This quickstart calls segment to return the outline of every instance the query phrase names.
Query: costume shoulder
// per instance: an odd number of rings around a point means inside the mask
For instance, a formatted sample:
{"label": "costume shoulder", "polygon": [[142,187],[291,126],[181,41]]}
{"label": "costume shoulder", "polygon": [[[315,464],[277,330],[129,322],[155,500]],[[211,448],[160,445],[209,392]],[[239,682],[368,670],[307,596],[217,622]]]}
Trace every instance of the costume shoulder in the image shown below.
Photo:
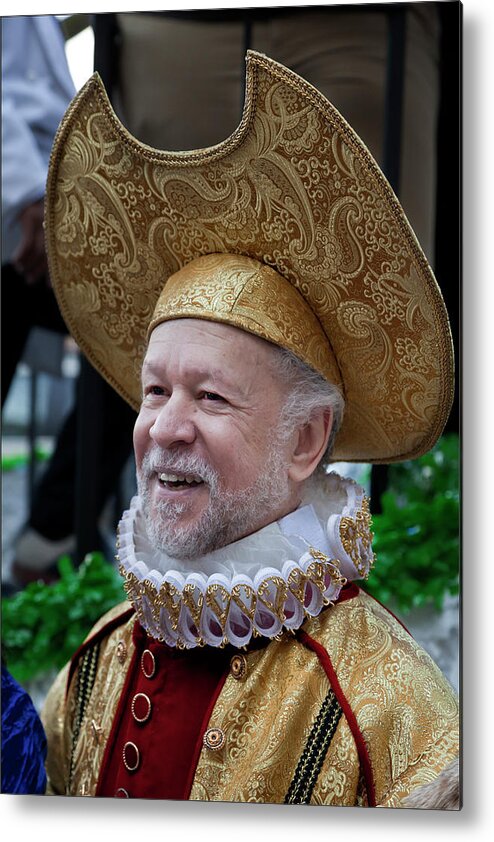
{"label": "costume shoulder", "polygon": [[359,587],[353,586],[351,597],[338,602],[328,610],[324,611],[304,626],[308,634],[328,649],[332,659],[340,660],[345,657],[351,646],[351,660],[354,661],[356,656],[364,659],[368,650],[373,651],[379,640],[381,644],[383,635],[387,642],[384,653],[389,653],[391,646],[395,646],[399,640],[400,646],[416,651],[421,649],[405,626],[385,607]]}
{"label": "costume shoulder", "polygon": [[101,616],[99,620],[95,623],[82,644],[73,656],[72,660],[76,659],[93,644],[106,638],[114,631],[126,623],[135,613],[134,609],[127,600],[115,606]]}
{"label": "costume shoulder", "polygon": [[73,655],[69,667],[67,677],[67,693],[77,670],[84,663],[88,664],[91,671],[95,668],[101,652],[108,648],[113,635],[127,624],[127,637],[131,636],[133,623],[133,619],[135,612],[129,602],[124,601],[111,609],[102,616],[93,627],[82,644]]}
{"label": "costume shoulder", "polygon": [[459,741],[459,716],[457,699],[451,686],[428,654],[389,611],[361,590],[358,595],[324,612],[305,626],[308,635],[323,647],[328,654],[345,698],[355,717],[368,749],[374,777],[377,804],[396,807],[402,798],[414,789],[432,782],[457,756]]}
{"label": "costume shoulder", "polygon": [[375,675],[392,680],[399,677],[401,683],[407,680],[415,681],[418,669],[422,678],[436,681],[451,690],[450,686],[430,656],[413,637],[403,624],[386,608],[360,588],[353,598],[340,602],[303,626],[308,634],[326,649],[338,674],[349,679],[353,670],[363,669],[370,664],[375,664]]}

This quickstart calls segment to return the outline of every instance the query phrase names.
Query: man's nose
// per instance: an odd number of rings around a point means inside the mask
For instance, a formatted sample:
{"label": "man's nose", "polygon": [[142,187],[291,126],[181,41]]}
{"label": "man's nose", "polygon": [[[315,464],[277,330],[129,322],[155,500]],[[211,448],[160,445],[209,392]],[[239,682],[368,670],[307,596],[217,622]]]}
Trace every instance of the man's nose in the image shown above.
{"label": "man's nose", "polygon": [[177,444],[192,444],[196,437],[196,430],[193,418],[194,409],[190,401],[181,396],[172,394],[160,409],[149,431],[151,439],[162,448],[168,448]]}

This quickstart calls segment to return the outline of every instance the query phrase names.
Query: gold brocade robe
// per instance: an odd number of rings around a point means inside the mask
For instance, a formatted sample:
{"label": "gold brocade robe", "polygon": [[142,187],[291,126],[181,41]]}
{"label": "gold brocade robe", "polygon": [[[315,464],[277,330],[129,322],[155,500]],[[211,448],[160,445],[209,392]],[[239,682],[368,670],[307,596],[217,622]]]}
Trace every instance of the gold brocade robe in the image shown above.
{"label": "gold brocade robe", "polygon": [[[213,751],[204,744],[195,771],[189,798],[199,800],[284,803],[288,792],[308,786],[311,804],[348,806],[368,804],[355,737],[344,709],[330,742],[326,741],[324,712],[330,684],[317,653],[289,632],[260,649],[245,652],[246,670],[242,677],[229,673],[214,706],[207,728],[219,729],[226,736],[222,749]],[[354,715],[370,761],[377,805],[394,807],[414,789],[433,780],[459,753],[458,703],[449,684],[429,656],[387,610],[361,590],[356,597],[325,609],[317,618],[304,622],[303,631],[328,654],[344,696]],[[71,795],[95,795],[103,756],[127,670],[133,644],[132,635],[135,616],[114,628],[102,639],[95,682],[78,732],[74,734],[76,672],[66,693],[68,666],[60,673],[47,698],[42,717],[49,743],[47,767],[50,792]],[[101,620],[92,635],[122,612],[122,605]],[[323,759],[316,776],[312,771],[318,752]]]}

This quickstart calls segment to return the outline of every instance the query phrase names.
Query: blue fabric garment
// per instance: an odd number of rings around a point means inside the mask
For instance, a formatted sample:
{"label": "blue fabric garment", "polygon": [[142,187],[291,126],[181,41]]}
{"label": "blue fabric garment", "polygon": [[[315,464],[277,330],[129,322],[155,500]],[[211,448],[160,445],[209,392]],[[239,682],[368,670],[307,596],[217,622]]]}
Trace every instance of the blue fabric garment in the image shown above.
{"label": "blue fabric garment", "polygon": [[2,664],[2,694],[1,769],[1,793],[22,794],[44,794],[46,787],[46,775],[44,766],[47,750],[47,742],[42,724],[29,695],[13,678]]}

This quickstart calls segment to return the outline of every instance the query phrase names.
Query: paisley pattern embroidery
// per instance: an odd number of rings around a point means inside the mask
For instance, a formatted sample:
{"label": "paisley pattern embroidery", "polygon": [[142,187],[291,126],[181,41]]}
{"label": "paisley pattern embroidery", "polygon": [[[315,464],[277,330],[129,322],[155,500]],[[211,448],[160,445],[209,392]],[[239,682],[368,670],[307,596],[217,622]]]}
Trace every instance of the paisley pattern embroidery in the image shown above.
{"label": "paisley pattern embroidery", "polygon": [[[256,53],[248,53],[246,105],[241,125],[225,142],[205,150],[171,153],[150,149],[130,136],[116,118],[97,76],[90,79],[65,115],[54,145],[47,189],[46,225],[51,277],[67,324],[83,351],[117,390],[137,409],[140,401],[139,370],[145,348],[147,329],[163,286],[171,275],[200,256],[225,253],[246,255],[272,267],[301,293],[320,324],[334,353],[333,376],[344,384],[346,414],[336,443],[335,460],[385,461],[416,456],[430,448],[443,428],[452,399],[452,351],[446,312],[433,276],[396,199],[369,153],[341,116],[312,86],[279,64]],[[273,342],[288,334],[280,309],[269,304]],[[305,359],[307,330],[292,331],[301,320],[298,315],[287,330]],[[191,308],[214,308],[210,290],[199,288]],[[316,342],[311,352],[321,371],[328,371]],[[254,291],[253,305],[264,314],[266,301]]]}
{"label": "paisley pattern embroidery", "polygon": [[[377,804],[398,807],[400,799],[412,789],[434,778],[458,752],[458,708],[453,692],[429,657],[387,611],[364,593],[357,598],[340,604],[306,623],[303,628],[328,650],[344,693],[356,716],[368,748],[374,776]],[[241,685],[233,679],[228,679],[209,720],[226,734],[225,748],[219,757],[203,750],[196,772],[191,798],[203,800],[282,802],[290,788],[299,759],[303,755],[316,720],[328,694],[328,681],[314,656],[286,635],[261,653],[248,654],[247,678]],[[311,793],[310,804],[366,805],[366,794],[360,775],[356,746],[346,720],[341,716]]]}
{"label": "paisley pattern embroidery", "polygon": [[[378,805],[398,807],[402,798],[415,788],[434,779],[458,753],[458,703],[450,687],[433,662],[389,613],[363,592],[358,597],[339,604],[307,622],[303,628],[327,649],[344,693],[358,721],[370,755]],[[231,674],[225,682],[206,728],[221,728],[226,738],[220,751],[202,750],[195,773],[190,798],[196,800],[248,801],[264,803],[283,803],[328,693],[328,680],[316,656],[287,632],[261,650],[246,652],[246,674],[240,682]],[[133,618],[123,627],[111,633],[102,645],[96,682],[82,725],[76,749],[73,784],[69,794],[95,795],[105,745],[113,722],[126,671],[116,656],[119,641],[125,642],[131,662]],[[313,788],[310,803],[330,805],[366,805],[354,739],[343,714],[339,720]],[[48,760],[48,773],[53,791],[64,793],[70,752],[76,676],[65,699],[66,669],[49,695],[42,719],[52,747]],[[93,720],[100,730],[90,727]]]}

